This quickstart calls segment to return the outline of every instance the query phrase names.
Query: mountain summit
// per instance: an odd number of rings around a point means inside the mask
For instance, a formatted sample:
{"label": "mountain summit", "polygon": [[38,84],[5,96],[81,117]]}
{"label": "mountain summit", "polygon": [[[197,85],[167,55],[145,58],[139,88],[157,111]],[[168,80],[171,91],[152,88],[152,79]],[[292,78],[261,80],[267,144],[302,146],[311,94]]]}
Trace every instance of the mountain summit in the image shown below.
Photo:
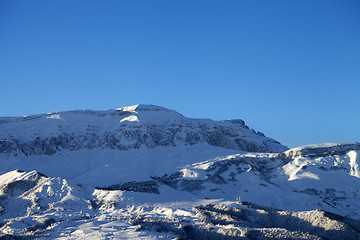
{"label": "mountain summit", "polygon": [[68,111],[18,117],[0,118],[0,152],[24,155],[36,155],[45,154],[50,155],[64,149],[77,150],[82,149],[105,148],[123,150],[168,146],[191,145],[202,143],[225,148],[241,150],[251,152],[280,152],[288,149],[276,141],[246,126],[243,120],[237,119],[233,120],[217,121],[205,119],[194,119],[185,117],[178,112],[154,105],[135,105],[116,109],[99,111],[87,110]]}

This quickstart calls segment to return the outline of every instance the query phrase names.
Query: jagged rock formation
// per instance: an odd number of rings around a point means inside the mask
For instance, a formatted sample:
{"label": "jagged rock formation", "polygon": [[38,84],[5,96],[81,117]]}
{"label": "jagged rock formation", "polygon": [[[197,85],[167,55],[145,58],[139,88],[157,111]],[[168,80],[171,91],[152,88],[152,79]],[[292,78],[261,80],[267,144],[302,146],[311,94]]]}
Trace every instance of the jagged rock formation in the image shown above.
{"label": "jagged rock formation", "polygon": [[176,112],[161,107],[149,105],[135,105],[135,106],[103,111],[93,111],[89,110],[62,112],[0,119],[0,153],[5,153],[29,155],[53,154],[63,149],[77,150],[82,149],[105,148],[122,150],[137,149],[142,147],[153,148],[161,146],[191,145],[199,143],[206,143],[210,145],[253,152],[280,152],[286,150],[285,146],[261,133],[249,128],[242,120],[217,121],[187,118]]}

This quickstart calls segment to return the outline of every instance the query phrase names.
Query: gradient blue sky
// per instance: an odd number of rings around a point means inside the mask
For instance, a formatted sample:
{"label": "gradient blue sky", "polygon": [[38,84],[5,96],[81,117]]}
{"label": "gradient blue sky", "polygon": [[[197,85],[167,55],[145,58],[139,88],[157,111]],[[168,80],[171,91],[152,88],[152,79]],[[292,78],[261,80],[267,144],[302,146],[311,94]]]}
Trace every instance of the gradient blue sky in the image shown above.
{"label": "gradient blue sky", "polygon": [[188,117],[220,119],[241,118],[251,127],[261,131],[290,147],[323,142],[360,141],[360,1],[356,0],[301,0],[255,1],[251,0],[221,1],[179,1],[140,0],[128,1],[72,1],[68,0],[36,1],[0,0],[0,116],[13,116],[76,109],[108,109],[140,103],[160,105],[177,111]]}

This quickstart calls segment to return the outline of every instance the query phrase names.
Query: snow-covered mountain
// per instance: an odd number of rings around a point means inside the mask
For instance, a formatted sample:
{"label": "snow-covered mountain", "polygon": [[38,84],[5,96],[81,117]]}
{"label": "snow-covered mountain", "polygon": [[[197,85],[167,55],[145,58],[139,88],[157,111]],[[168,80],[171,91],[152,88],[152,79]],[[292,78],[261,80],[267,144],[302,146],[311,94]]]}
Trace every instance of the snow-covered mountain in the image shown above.
{"label": "snow-covered mountain", "polygon": [[97,111],[86,110],[62,112],[0,119],[0,152],[29,155],[45,154],[50,155],[64,149],[76,150],[83,149],[104,148],[124,150],[165,146],[192,145],[199,143],[204,143],[215,146],[255,152],[280,152],[287,148],[275,140],[266,137],[261,133],[247,127],[242,120],[213,121],[211,120],[186,118],[177,112],[153,105],[134,105],[113,110]]}
{"label": "snow-covered mountain", "polygon": [[242,120],[215,121],[209,120],[189,119],[174,111],[151,105],[135,105],[114,110],[98,111],[73,111],[13,118],[0,118],[0,238],[79,239],[172,239],[177,238],[185,239],[360,239],[360,143],[330,143],[305,146],[289,150],[276,141],[248,128]]}

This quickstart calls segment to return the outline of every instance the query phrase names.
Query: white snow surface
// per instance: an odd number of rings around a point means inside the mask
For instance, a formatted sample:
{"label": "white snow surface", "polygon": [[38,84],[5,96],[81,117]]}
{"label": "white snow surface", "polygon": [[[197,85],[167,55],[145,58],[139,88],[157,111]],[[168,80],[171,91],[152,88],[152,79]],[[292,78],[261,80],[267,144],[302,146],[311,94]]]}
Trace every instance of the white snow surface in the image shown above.
{"label": "white snow surface", "polygon": [[[112,239],[172,239],[176,237],[176,232],[158,232],[146,227],[141,232],[143,221],[183,221],[202,226],[197,208],[201,206],[229,206],[243,209],[242,201],[263,206],[292,211],[300,216],[314,215],[319,219],[317,208],[356,219],[360,219],[359,189],[360,179],[355,173],[359,163],[358,152],[353,150],[344,155],[332,155],[315,158],[298,157],[286,163],[274,153],[237,153],[233,150],[204,145],[195,145],[184,147],[166,147],[159,149],[145,149],[126,151],[104,150],[103,154],[97,149],[87,152],[83,150],[69,151],[49,156],[18,156],[0,155],[2,160],[6,159],[4,167],[9,169],[21,166],[26,172],[16,170],[7,172],[0,176],[0,212],[4,224],[0,229],[3,234],[14,235],[33,234],[39,238],[47,236],[53,239],[93,239],[106,237]],[[152,181],[153,177],[165,179],[170,176],[168,184],[158,184],[159,194],[145,192],[99,189],[94,188],[129,182],[143,182]],[[215,231],[249,229],[256,232],[280,231],[275,229],[243,227],[237,225],[228,224],[214,226]],[[258,209],[258,214],[267,214],[267,210]],[[41,169],[40,173],[36,171],[29,171],[31,167]],[[140,215],[143,219],[138,226],[137,220]],[[172,177],[177,172],[181,174]],[[30,229],[40,228],[34,231]]]}
{"label": "white snow surface", "polygon": [[139,120],[137,116],[132,115],[128,117],[126,117],[120,120],[120,122],[128,121],[133,122],[139,122]]}
{"label": "white snow surface", "polygon": [[36,155],[24,156],[20,155],[16,157],[5,154],[0,154],[2,165],[0,169],[0,174],[16,169],[20,169],[26,171],[31,171],[35,169],[49,176],[58,176],[84,184],[96,187],[106,186],[122,182],[150,180],[150,176],[162,176],[163,174],[175,172],[180,167],[213,158],[239,152],[238,150],[227,149],[211,146],[204,144],[198,144],[191,146],[165,147],[152,149],[143,148],[141,149],[131,149],[127,151],[123,151],[108,149],[83,149],[75,151],[65,150],[52,155]]}
{"label": "white snow surface", "polygon": [[360,178],[360,170],[359,166],[360,162],[360,156],[359,151],[351,151],[347,153],[347,154],[350,159],[350,165],[351,169],[350,171],[350,175]]}

